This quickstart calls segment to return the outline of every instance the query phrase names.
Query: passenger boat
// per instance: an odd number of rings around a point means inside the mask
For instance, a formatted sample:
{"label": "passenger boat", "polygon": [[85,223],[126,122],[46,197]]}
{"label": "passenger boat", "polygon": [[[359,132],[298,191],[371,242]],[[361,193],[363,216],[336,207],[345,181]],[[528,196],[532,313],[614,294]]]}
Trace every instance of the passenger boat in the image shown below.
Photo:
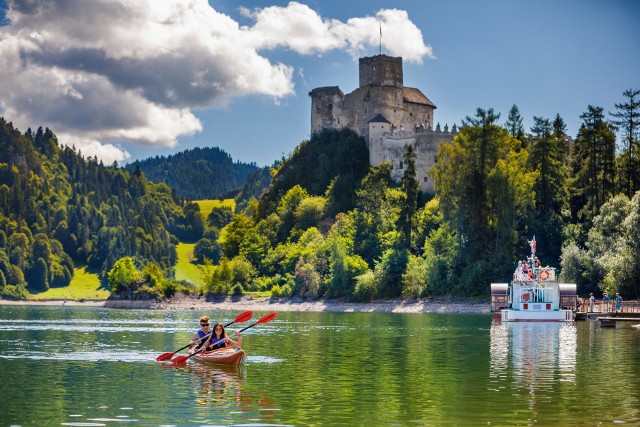
{"label": "passenger boat", "polygon": [[531,255],[526,260],[519,263],[513,275],[513,280],[509,283],[491,283],[491,310],[496,313],[496,320],[511,322],[516,321],[553,321],[562,322],[575,320],[577,297],[575,284],[562,283],[558,281],[556,269],[552,267],[541,267],[536,254],[536,242],[535,237],[529,242],[531,249]]}
{"label": "passenger boat", "polygon": [[228,347],[208,352],[202,352],[194,355],[192,358],[200,362],[224,365],[240,365],[244,360],[247,354],[240,348]]}

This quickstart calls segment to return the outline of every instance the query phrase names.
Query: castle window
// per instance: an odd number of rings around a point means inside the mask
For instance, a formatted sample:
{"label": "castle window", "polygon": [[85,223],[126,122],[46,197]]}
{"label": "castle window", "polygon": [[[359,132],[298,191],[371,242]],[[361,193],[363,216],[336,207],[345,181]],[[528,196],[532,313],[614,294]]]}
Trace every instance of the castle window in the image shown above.
{"label": "castle window", "polygon": [[412,117],[412,113],[410,113],[410,117]]}
{"label": "castle window", "polygon": [[426,183],[427,181],[428,183],[428,177],[425,176],[423,181]]}
{"label": "castle window", "polygon": [[399,168],[399,169],[403,169],[404,165],[403,167],[403,161],[400,161]]}

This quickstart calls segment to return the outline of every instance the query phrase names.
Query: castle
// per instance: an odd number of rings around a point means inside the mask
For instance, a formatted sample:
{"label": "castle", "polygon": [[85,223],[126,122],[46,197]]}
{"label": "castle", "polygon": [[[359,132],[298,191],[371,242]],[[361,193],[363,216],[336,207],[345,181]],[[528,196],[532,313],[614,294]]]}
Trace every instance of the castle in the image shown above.
{"label": "castle", "polygon": [[413,146],[416,156],[416,176],[422,192],[434,193],[433,179],[428,176],[428,171],[436,162],[435,156],[437,148],[442,141],[449,142],[458,132],[455,123],[450,133],[447,124],[442,131],[439,124],[433,129],[435,104],[418,89],[404,86],[402,59],[381,54],[376,56],[359,59],[359,87],[345,96],[338,86],[314,88],[309,94],[312,100],[311,111],[311,130],[312,134],[324,129],[352,129],[367,141],[370,165],[377,166],[386,161],[393,164],[392,178],[399,181],[404,171],[403,156],[407,145]]}

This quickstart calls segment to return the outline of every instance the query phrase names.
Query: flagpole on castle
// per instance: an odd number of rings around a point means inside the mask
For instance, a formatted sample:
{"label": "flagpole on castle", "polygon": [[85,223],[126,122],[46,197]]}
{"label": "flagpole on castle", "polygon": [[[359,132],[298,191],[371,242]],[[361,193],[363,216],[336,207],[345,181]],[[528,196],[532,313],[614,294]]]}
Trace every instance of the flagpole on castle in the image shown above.
{"label": "flagpole on castle", "polygon": [[381,21],[379,21],[380,35],[379,53],[380,56],[381,54],[381,44],[382,36]]}

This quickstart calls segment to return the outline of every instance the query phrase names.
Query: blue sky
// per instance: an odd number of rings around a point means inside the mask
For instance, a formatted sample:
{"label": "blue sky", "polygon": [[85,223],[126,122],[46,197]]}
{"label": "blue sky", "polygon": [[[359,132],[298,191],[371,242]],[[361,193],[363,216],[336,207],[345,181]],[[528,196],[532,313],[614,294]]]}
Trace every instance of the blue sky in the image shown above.
{"label": "blue sky", "polygon": [[0,30],[0,113],[21,129],[48,125],[64,143],[80,146],[84,153],[121,163],[157,155],[166,155],[197,146],[220,146],[236,160],[268,165],[291,152],[303,139],[309,138],[311,88],[337,85],[347,94],[358,85],[358,57],[378,54],[378,27],[382,21],[384,54],[404,57],[404,85],[420,88],[437,106],[434,121],[451,126],[481,107],[500,111],[503,124],[512,105],[518,105],[528,132],[534,115],[553,119],[558,112],[567,123],[569,135],[575,136],[580,126],[579,116],[592,104],[613,112],[615,103],[624,102],[623,90],[640,88],[640,3],[634,0],[438,1],[310,1],[306,2],[177,0],[134,2],[59,0],[42,11],[38,3],[11,2]]}

